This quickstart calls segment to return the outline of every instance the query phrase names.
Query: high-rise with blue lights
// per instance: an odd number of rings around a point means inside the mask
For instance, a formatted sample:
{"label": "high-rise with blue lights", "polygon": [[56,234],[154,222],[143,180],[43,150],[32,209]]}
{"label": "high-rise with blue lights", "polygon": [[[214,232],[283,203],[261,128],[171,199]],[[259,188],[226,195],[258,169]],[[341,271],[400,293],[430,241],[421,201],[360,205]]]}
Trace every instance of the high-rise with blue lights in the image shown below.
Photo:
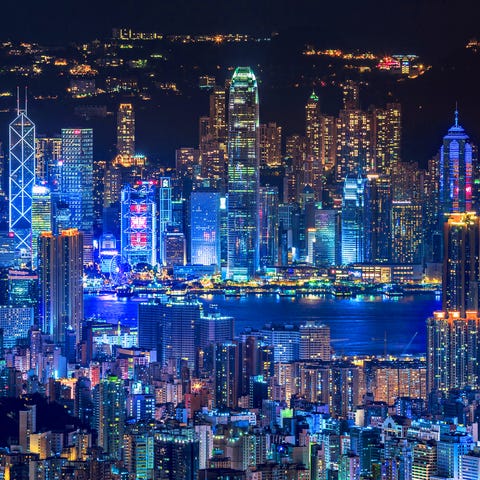
{"label": "high-rise with blue lights", "polygon": [[366,240],[368,230],[366,224],[366,180],[360,176],[347,176],[344,183],[342,203],[342,218],[341,222],[342,240],[341,242],[342,248],[341,256],[342,264],[347,264],[363,262],[365,258],[365,254],[367,250]]}
{"label": "high-rise with blue lights", "polygon": [[94,203],[93,194],[93,132],[91,128],[80,129],[62,128],[62,157],[60,171],[60,182],[61,198],[68,206],[70,214],[69,227],[79,229],[84,234],[84,261],[89,262],[93,260],[92,253],[93,229],[94,217],[93,207]]}
{"label": "high-rise with blue lights", "polygon": [[35,125],[27,115],[27,104],[22,111],[17,104],[17,117],[10,123],[9,130],[9,228],[15,235],[15,249],[24,256],[31,255],[32,201],[32,191],[35,180]]}
{"label": "high-rise with blue lights", "polygon": [[227,277],[242,279],[252,277],[258,269],[259,259],[258,226],[259,219],[258,210],[259,178],[259,106],[257,82],[253,71],[248,67],[238,67],[233,75],[230,87],[229,102],[228,143],[228,248]]}
{"label": "high-rise with blue lights", "polygon": [[443,141],[440,151],[440,163],[439,168],[440,178],[440,182],[439,186],[441,223],[446,222],[445,214],[470,211],[474,210],[473,205],[473,168],[472,164],[473,158],[473,150],[468,136],[458,122],[458,110],[455,113],[455,123],[449,130]]}
{"label": "high-rise with blue lights", "polygon": [[171,225],[173,220],[172,199],[172,186],[170,177],[160,177],[158,188],[159,194],[159,211],[158,234],[158,241],[159,263],[162,265],[166,265],[166,244],[165,240],[167,231],[167,227]]}
{"label": "high-rise with blue lights", "polygon": [[195,265],[220,265],[220,200],[221,194],[217,192],[201,191],[194,191],[191,195],[190,203],[191,207],[191,220],[190,218],[191,232],[190,238],[191,244],[191,263]]}
{"label": "high-rise with blue lights", "polygon": [[121,215],[121,252],[123,257],[127,260],[130,265],[134,266],[140,263],[146,263],[152,266],[157,265],[157,242],[156,191],[155,186],[150,182],[146,181],[134,186],[125,185],[122,190]]}

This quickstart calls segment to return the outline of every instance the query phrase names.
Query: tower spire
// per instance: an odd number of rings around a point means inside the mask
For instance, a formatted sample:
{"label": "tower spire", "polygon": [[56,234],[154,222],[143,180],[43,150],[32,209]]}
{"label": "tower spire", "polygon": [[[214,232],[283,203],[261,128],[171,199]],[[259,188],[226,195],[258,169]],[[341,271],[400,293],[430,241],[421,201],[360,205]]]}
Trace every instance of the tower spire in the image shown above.
{"label": "tower spire", "polygon": [[17,115],[19,115],[20,111],[20,107],[19,90],[19,86],[17,86]]}
{"label": "tower spire", "polygon": [[455,127],[458,127],[458,101],[456,101],[454,116],[455,116]]}
{"label": "tower spire", "polygon": [[24,103],[25,107],[24,108],[26,116],[28,114],[27,111],[27,107],[28,99],[27,101],[28,95],[28,88],[29,87],[25,86],[25,96]]}

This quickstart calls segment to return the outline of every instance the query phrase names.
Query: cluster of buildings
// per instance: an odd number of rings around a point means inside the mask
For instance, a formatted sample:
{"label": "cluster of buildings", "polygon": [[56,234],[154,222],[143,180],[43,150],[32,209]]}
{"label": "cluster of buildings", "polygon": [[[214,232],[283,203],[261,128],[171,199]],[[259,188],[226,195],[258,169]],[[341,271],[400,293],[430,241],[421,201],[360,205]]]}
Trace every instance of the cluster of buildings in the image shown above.
{"label": "cluster of buildings", "polygon": [[[177,150],[175,171],[155,167],[135,151],[135,118],[132,104],[120,104],[117,117],[117,156],[110,162],[94,161],[92,128],[64,128],[58,137],[38,137],[25,105],[10,124],[9,171],[2,193],[8,206],[8,227],[0,232],[0,412],[6,412],[5,448],[0,451],[0,476],[6,479],[170,479],[387,480],[468,479],[480,476],[480,452],[477,448],[480,394],[478,290],[480,247],[480,222],[475,213],[480,181],[474,147],[456,119],[426,172],[400,159],[401,110],[398,104],[362,111],[357,83],[343,84],[344,104],[337,117],[321,114],[319,98],[313,93],[307,102],[305,135],[290,135],[283,155],[280,126],[259,124],[258,82],[251,68],[238,66],[226,88],[212,86],[209,116],[200,118],[200,147]],[[443,261],[443,308],[427,321],[427,358],[340,357],[332,354],[329,327],[310,321],[301,326],[273,325],[235,335],[233,318],[214,310],[205,312],[201,302],[187,295],[161,296],[139,305],[136,328],[84,319],[84,279],[87,274],[121,286],[133,279],[147,283],[167,277],[178,267],[235,281],[249,280],[268,269],[300,264],[321,268],[342,265],[380,266],[439,264]],[[52,419],[58,404],[66,420],[61,426]]]}

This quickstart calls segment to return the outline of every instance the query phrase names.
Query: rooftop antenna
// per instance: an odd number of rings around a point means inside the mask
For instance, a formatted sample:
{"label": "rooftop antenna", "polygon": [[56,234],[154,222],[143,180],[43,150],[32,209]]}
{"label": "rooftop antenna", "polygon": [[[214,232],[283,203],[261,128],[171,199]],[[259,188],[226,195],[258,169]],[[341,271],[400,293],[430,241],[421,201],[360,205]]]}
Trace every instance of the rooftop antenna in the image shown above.
{"label": "rooftop antenna", "polygon": [[455,110],[455,127],[458,127],[458,101],[456,101]]}
{"label": "rooftop antenna", "polygon": [[24,100],[25,106],[25,114],[27,114],[27,104],[28,92],[28,88],[29,87],[25,86],[25,102]]}
{"label": "rooftop antenna", "polygon": [[20,111],[20,106],[19,101],[20,103],[19,96],[19,86],[17,86],[17,115],[19,115]]}

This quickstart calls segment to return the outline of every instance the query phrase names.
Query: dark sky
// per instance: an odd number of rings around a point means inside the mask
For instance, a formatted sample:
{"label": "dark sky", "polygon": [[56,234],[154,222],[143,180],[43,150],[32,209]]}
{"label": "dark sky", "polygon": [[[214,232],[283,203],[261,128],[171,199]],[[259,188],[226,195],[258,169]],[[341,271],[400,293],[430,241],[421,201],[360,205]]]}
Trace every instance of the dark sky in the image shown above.
{"label": "dark sky", "polygon": [[436,52],[443,50],[480,32],[479,22],[480,4],[477,0],[399,0],[395,2],[387,0],[176,0],[22,0],[18,2],[2,2],[1,14],[2,22],[1,36],[36,39],[40,41],[63,42],[73,39],[86,39],[108,35],[112,27],[122,25],[168,32],[248,31],[252,33],[290,30],[293,35],[305,35],[344,47],[396,48],[411,48],[417,51]]}

